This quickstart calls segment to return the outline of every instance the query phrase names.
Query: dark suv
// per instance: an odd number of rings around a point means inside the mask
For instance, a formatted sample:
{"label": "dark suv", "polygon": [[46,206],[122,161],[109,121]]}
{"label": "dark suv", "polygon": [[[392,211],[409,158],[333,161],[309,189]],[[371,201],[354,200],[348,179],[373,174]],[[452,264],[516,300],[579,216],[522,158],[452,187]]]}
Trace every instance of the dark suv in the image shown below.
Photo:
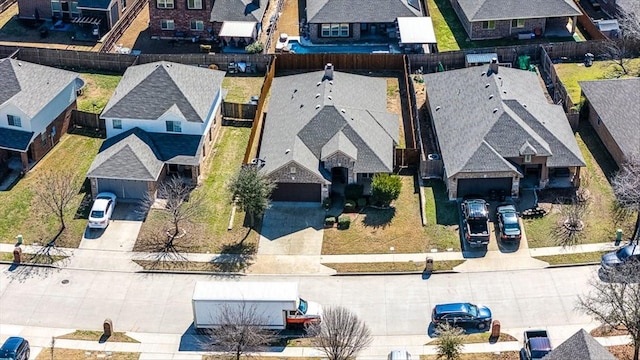
{"label": "dark suv", "polygon": [[21,337],[9,337],[5,342],[0,349],[0,359],[21,360],[29,360],[30,350],[29,342],[25,339]]}
{"label": "dark suv", "polygon": [[451,303],[447,304],[440,304],[435,306],[432,312],[432,322],[436,325],[446,322],[454,326],[474,326],[481,330],[488,328],[491,324],[492,320],[492,315],[490,310],[488,307],[476,305],[469,303]]}

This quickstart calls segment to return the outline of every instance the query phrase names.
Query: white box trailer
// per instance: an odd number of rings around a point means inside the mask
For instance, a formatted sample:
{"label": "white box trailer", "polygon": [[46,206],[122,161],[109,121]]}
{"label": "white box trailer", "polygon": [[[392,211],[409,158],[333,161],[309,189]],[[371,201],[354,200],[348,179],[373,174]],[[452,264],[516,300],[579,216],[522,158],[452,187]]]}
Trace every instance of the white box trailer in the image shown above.
{"label": "white box trailer", "polygon": [[258,282],[236,281],[200,281],[195,284],[192,300],[195,330],[214,328],[221,325],[221,314],[225,311],[249,311],[254,312],[262,323],[253,325],[259,325],[264,328],[271,329],[284,329],[293,325],[301,325],[320,321],[321,313],[321,308],[319,304],[303,300],[299,296],[297,282]]}

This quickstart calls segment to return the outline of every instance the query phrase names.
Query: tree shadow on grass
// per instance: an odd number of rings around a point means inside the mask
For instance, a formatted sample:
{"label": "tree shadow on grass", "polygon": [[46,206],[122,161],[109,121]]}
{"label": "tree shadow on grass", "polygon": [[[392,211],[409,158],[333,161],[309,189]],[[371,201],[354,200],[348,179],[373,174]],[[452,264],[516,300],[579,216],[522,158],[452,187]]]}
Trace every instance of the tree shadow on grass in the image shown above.
{"label": "tree shadow on grass", "polygon": [[212,261],[214,268],[219,272],[240,272],[245,270],[251,265],[257,251],[257,246],[252,243],[245,243],[244,241],[251,231],[251,229],[248,229],[247,234],[241,241],[234,243],[223,245],[219,255],[215,258]]}
{"label": "tree shadow on grass", "polygon": [[83,194],[83,197],[78,206],[74,215],[74,219],[88,219],[92,204],[93,200],[90,188],[90,182],[88,178],[86,178],[81,187],[78,194]]}
{"label": "tree shadow on grass", "polygon": [[607,179],[610,182],[613,177],[618,170],[618,167],[614,160],[598,136],[593,127],[588,121],[581,121],[577,131],[583,141],[600,168],[601,168]]}
{"label": "tree shadow on grass", "polygon": [[396,214],[396,210],[394,207],[386,208],[378,208],[368,207],[359,213],[365,215],[363,222],[364,226],[368,227],[379,228],[383,228],[383,229],[389,225]]}

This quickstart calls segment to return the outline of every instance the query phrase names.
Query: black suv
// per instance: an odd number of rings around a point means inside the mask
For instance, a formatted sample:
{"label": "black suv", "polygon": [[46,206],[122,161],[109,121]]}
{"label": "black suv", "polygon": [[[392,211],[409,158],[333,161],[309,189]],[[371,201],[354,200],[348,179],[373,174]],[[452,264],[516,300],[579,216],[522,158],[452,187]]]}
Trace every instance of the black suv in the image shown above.
{"label": "black suv", "polygon": [[488,328],[491,324],[492,320],[491,310],[485,306],[480,306],[469,303],[450,303],[448,304],[440,304],[435,306],[432,312],[432,322],[436,325],[446,322],[454,326],[474,326],[481,330]]}

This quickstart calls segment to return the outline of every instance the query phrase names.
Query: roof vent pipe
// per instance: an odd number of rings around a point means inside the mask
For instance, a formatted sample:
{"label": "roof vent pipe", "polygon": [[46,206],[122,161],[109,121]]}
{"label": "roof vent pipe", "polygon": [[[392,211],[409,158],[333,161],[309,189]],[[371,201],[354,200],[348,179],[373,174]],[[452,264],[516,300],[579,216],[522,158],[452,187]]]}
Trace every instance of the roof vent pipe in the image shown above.
{"label": "roof vent pipe", "polygon": [[489,66],[489,70],[488,75],[491,74],[497,74],[498,72],[499,65],[498,64],[498,59],[494,57],[495,58],[492,58],[490,63]]}
{"label": "roof vent pipe", "polygon": [[324,68],[325,72],[324,73],[324,77],[323,79],[333,80],[333,72],[334,68],[332,64],[333,63],[327,63]]}

